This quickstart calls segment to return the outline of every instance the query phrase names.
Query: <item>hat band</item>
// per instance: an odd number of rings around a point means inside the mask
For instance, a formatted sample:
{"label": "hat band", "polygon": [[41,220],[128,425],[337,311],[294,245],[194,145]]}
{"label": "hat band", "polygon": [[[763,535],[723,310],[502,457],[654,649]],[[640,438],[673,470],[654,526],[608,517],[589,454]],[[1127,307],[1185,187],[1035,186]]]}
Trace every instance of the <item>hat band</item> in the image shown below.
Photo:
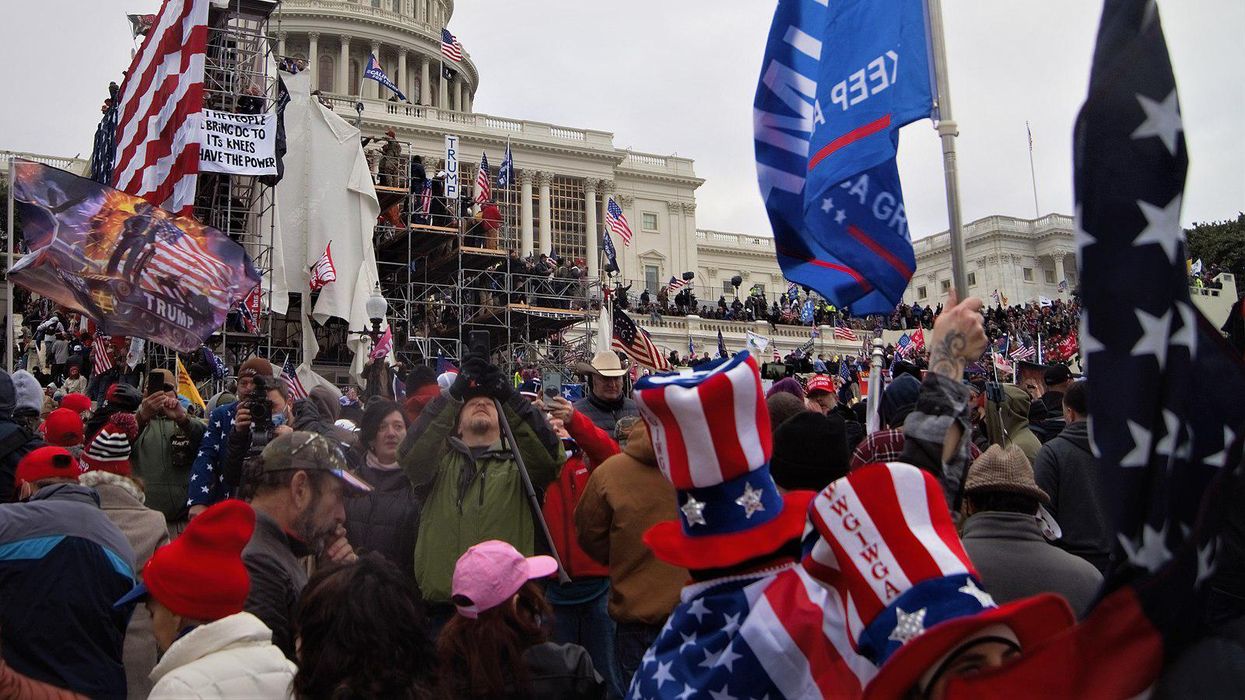
{"label": "hat band", "polygon": [[926,630],[953,619],[975,615],[997,607],[990,596],[980,587],[976,579],[968,573],[924,580],[911,587],[879,612],[860,635],[858,646],[860,653],[880,667],[905,644],[922,635]]}
{"label": "hat band", "polygon": [[766,464],[746,474],[713,486],[677,491],[680,514],[680,520],[684,533],[691,537],[736,533],[755,528],[776,518],[781,514],[784,502],[770,474],[770,464]]}

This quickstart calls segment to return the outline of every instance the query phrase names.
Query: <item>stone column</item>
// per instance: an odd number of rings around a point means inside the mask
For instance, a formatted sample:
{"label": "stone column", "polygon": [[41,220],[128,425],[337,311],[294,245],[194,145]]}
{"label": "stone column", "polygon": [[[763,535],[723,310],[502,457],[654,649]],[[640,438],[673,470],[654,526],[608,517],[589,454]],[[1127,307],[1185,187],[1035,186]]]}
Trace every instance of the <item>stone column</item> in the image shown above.
{"label": "stone column", "polygon": [[312,32],[308,34],[309,39],[308,60],[308,68],[312,90],[318,89],[318,44],[319,32]]}
{"label": "stone column", "polygon": [[449,88],[443,72],[439,72],[437,80],[438,84],[438,98],[436,106],[441,109],[449,109]]}
{"label": "stone column", "polygon": [[278,43],[277,48],[278,60],[286,55],[287,45],[287,32],[282,31],[277,34]]}
{"label": "stone column", "polygon": [[[364,96],[374,99],[388,99],[380,95],[380,85],[377,81],[371,80],[364,80]],[[376,57],[377,61],[380,62],[380,43],[374,40],[371,44],[371,55]],[[362,64],[365,70],[367,58],[365,58]]]}
{"label": "stone column", "polygon": [[596,194],[599,180],[588,177],[585,181],[586,246],[585,253],[588,279],[593,279],[597,277],[599,268],[598,239],[600,235],[597,220],[597,203]]}
{"label": "stone column", "polygon": [[426,106],[432,105],[432,96],[430,84],[430,57],[426,56],[421,56],[420,63],[420,95],[419,104]]}
{"label": "stone column", "polygon": [[550,186],[553,173],[545,171],[541,171],[536,174],[537,178],[539,201],[539,238],[538,253],[551,253],[552,243],[551,218],[551,201]]}
{"label": "stone column", "polygon": [[1061,252],[1057,252],[1054,256],[1055,268],[1055,274],[1056,290],[1058,293],[1058,284],[1065,279],[1066,270],[1065,272],[1064,261],[1065,253]]}
{"label": "stone column", "polygon": [[[695,272],[698,268],[698,257],[696,241],[696,233],[695,216],[696,204],[692,202],[682,204],[684,219],[684,238],[677,243],[676,247],[680,252],[683,266],[681,270],[676,270],[673,274],[679,275],[687,270]],[[771,300],[775,298],[770,290],[767,290],[767,294]],[[782,290],[785,291],[785,283]]]}
{"label": "stone column", "polygon": [[407,49],[400,46],[398,54],[398,61],[397,84],[402,91],[409,96],[411,91],[411,87],[408,82],[407,69]]}
{"label": "stone column", "polygon": [[533,246],[532,182],[533,176],[532,171],[523,170],[518,173],[521,188],[520,195],[520,251],[522,256],[526,256],[532,252]]}
{"label": "stone column", "polygon": [[468,84],[464,91],[465,108],[462,110],[469,113],[473,111],[473,97],[471,93],[471,88]]}
{"label": "stone column", "polygon": [[464,81],[460,78],[455,79],[455,109],[462,112],[466,112],[464,101]]}
{"label": "stone column", "polygon": [[335,91],[339,94],[344,95],[353,95],[353,90],[349,84],[350,80],[349,61],[350,37],[347,35],[341,35],[340,40],[340,47],[337,82]]}

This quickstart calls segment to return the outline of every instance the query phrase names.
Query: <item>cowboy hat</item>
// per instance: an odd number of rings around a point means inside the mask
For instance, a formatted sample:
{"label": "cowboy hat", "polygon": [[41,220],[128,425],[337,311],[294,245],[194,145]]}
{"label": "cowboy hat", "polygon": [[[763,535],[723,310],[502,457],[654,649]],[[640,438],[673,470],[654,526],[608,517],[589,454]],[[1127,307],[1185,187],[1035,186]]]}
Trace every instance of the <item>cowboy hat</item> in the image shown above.
{"label": "cowboy hat", "polygon": [[608,378],[624,376],[628,370],[615,352],[607,350],[594,353],[590,363],[578,362],[575,368],[576,372],[583,374],[590,374]]}

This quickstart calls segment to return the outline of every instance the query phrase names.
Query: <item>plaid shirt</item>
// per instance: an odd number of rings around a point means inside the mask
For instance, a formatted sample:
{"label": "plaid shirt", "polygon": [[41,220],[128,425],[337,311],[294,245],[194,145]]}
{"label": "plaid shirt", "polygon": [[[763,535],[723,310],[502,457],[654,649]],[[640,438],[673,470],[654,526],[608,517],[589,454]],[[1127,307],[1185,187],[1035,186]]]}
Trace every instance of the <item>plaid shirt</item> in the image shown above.
{"label": "plaid shirt", "polygon": [[[853,452],[848,470],[852,471],[869,464],[882,462],[899,461],[905,445],[905,440],[902,428],[880,430],[866,437],[856,448]],[[970,463],[980,456],[981,450],[974,444],[969,442]]]}

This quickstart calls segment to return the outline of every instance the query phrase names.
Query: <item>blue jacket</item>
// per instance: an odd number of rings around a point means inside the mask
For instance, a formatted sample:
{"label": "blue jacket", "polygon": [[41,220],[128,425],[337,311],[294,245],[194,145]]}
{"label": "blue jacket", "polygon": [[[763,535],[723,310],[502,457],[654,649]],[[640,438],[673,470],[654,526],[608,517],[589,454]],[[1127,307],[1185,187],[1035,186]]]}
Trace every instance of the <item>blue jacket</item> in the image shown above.
{"label": "blue jacket", "polygon": [[28,502],[0,505],[0,653],[9,666],[19,673],[92,697],[125,697],[127,688],[123,659],[124,635],[133,606],[117,609],[112,605],[134,586],[134,552],[123,534],[100,509],[98,495],[88,487],[67,483],[43,487]]}
{"label": "blue jacket", "polygon": [[192,467],[188,491],[187,507],[198,505],[211,505],[227,498],[237,488],[237,484],[226,484],[222,468],[226,456],[229,436],[232,432],[238,403],[234,402],[217,408],[209,416],[208,424]]}

